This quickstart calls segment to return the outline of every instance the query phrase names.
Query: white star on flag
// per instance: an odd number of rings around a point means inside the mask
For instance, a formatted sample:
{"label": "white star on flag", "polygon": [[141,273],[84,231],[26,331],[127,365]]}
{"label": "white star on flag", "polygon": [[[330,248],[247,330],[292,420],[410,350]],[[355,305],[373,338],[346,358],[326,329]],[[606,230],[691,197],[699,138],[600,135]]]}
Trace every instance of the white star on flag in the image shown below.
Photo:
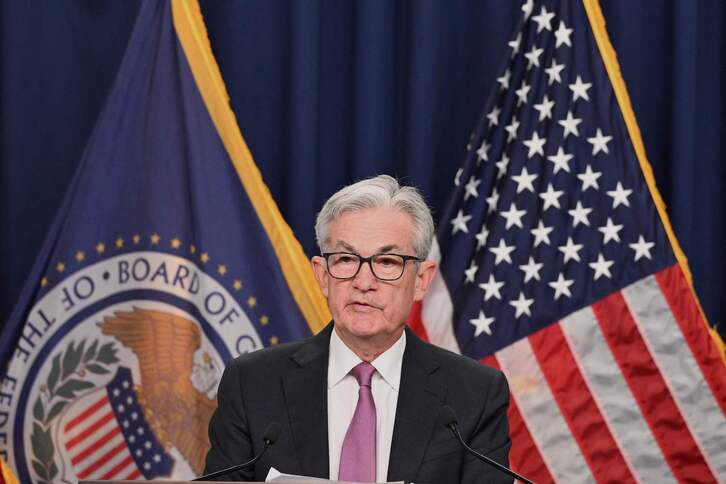
{"label": "white star on flag", "polygon": [[562,82],[560,72],[565,68],[565,64],[557,64],[556,60],[554,57],[552,60],[551,66],[545,70],[545,71],[549,78],[548,81],[548,85],[552,85],[555,82],[560,83]]}
{"label": "white star on flag", "polygon": [[573,91],[573,103],[580,98],[590,101],[587,91],[592,85],[591,83],[584,83],[579,75],[576,78],[576,82],[572,84],[569,84],[569,88]]}
{"label": "white star on flag", "polygon": [[564,263],[567,263],[570,259],[580,262],[580,258],[579,253],[583,246],[582,244],[574,244],[574,243],[571,237],[568,237],[566,244],[558,247],[558,249],[563,253],[564,257]]}
{"label": "white star on flag", "polygon": [[564,44],[565,45],[572,47],[570,39],[570,35],[572,34],[573,29],[566,27],[565,21],[560,21],[559,28],[554,32],[556,39],[556,44],[555,48],[557,48]]}
{"label": "white star on flag", "polygon": [[451,220],[452,228],[452,235],[457,233],[459,230],[465,233],[469,233],[468,232],[467,222],[473,217],[470,215],[464,215],[463,210],[459,210],[456,217]]}
{"label": "white star on flag", "polygon": [[464,271],[465,275],[465,283],[473,283],[475,282],[476,272],[477,272],[479,267],[476,265],[474,260],[472,260],[470,265],[469,268]]}
{"label": "white star on flag", "polygon": [[602,275],[610,279],[612,276],[610,272],[610,267],[615,263],[610,260],[605,260],[602,254],[599,254],[597,261],[588,264],[594,271],[593,280],[598,280]]}
{"label": "white star on flag", "polygon": [[535,262],[534,257],[530,256],[527,264],[521,265],[519,267],[524,273],[524,281],[525,283],[532,279],[540,280],[539,272],[544,264]]}
{"label": "white star on flag", "polygon": [[526,213],[526,210],[518,210],[515,203],[512,202],[509,210],[500,212],[500,215],[506,219],[506,224],[505,229],[508,229],[514,225],[515,225],[523,229],[522,218]]}
{"label": "white star on flag", "polygon": [[519,193],[526,189],[533,193],[535,192],[534,187],[532,182],[539,176],[536,174],[530,174],[525,165],[522,169],[519,175],[514,175],[510,177],[517,182],[517,188],[516,192]]}
{"label": "white star on flag", "polygon": [[533,158],[534,154],[538,154],[544,157],[544,146],[546,142],[546,138],[540,138],[536,130],[533,134],[531,139],[523,141],[524,145],[529,149],[528,154],[528,158]]}
{"label": "white star on flag", "polygon": [[569,160],[573,158],[573,155],[565,153],[562,147],[559,147],[557,153],[546,158],[554,164],[553,173],[556,174],[561,170],[563,170],[569,173],[570,171]]}
{"label": "white star on flag", "polygon": [[552,18],[556,15],[552,12],[548,12],[546,8],[542,6],[539,14],[531,18],[537,25],[537,34],[544,30],[552,31],[551,22]]}
{"label": "white star on flag", "polygon": [[565,279],[563,274],[560,273],[557,280],[547,284],[555,290],[554,299],[557,300],[560,296],[564,295],[567,297],[571,297],[572,295],[569,287],[574,284],[574,280],[569,280]]}
{"label": "white star on flag", "polygon": [[603,174],[600,172],[594,172],[589,164],[588,164],[584,173],[578,174],[577,176],[582,182],[582,191],[584,192],[591,187],[597,190],[599,189],[599,184],[597,180]]}
{"label": "white star on flag", "polygon": [[507,246],[504,240],[500,239],[499,245],[496,247],[492,247],[489,249],[495,256],[495,266],[500,264],[503,260],[510,264],[513,262],[512,261],[510,254],[515,250],[515,246]]}
{"label": "white star on flag", "polygon": [[519,89],[514,92],[518,96],[517,106],[527,103],[527,97],[531,87],[523,80],[521,85]]}
{"label": "white star on flag", "polygon": [[510,160],[506,153],[503,153],[501,159],[495,163],[495,167],[496,166],[498,171],[497,176],[497,178],[500,178],[506,174],[507,169],[510,162]]}
{"label": "white star on flag", "polygon": [[532,12],[534,7],[534,0],[527,0],[521,7],[521,11],[523,12],[525,21],[528,19]]}
{"label": "white star on flag", "polygon": [[508,124],[505,128],[508,134],[507,142],[511,142],[513,140],[517,138],[517,132],[520,124],[515,115],[512,119],[509,125]]}
{"label": "white star on flag", "polygon": [[553,184],[549,182],[547,190],[539,194],[539,197],[543,199],[544,203],[542,210],[546,211],[548,208],[553,207],[560,209],[559,197],[563,195],[563,191],[554,190]]}
{"label": "white star on flag", "polygon": [[575,208],[571,210],[568,210],[569,215],[573,218],[573,227],[577,227],[577,225],[581,223],[587,226],[590,226],[588,215],[592,212],[592,208],[587,208],[583,207],[581,201],[578,200]]}
{"label": "white star on flag", "polygon": [[607,191],[607,195],[613,198],[613,203],[612,207],[613,209],[617,208],[621,204],[627,207],[630,206],[628,198],[632,193],[631,189],[626,189],[622,186],[621,182],[618,182],[615,190]]}
{"label": "white star on flag", "polygon": [[567,136],[571,134],[575,136],[575,137],[579,137],[579,133],[578,126],[582,121],[582,119],[573,117],[572,111],[568,111],[566,118],[557,122],[564,127],[564,131],[563,136],[563,140],[567,138]]}
{"label": "white star on flag", "polygon": [[486,245],[489,233],[486,227],[486,225],[483,225],[479,233],[477,233],[475,237],[477,240],[477,250]]}
{"label": "white star on flag", "polygon": [[485,292],[484,297],[484,302],[488,301],[492,297],[501,300],[501,296],[500,289],[506,284],[503,282],[496,281],[493,274],[490,274],[489,279],[486,283],[480,283],[479,286]]}
{"label": "white star on flag", "polygon": [[490,327],[494,321],[494,318],[489,318],[485,316],[484,312],[480,309],[478,318],[474,319],[470,319],[470,323],[475,326],[475,332],[474,337],[480,336],[483,332],[488,335],[492,335]]}
{"label": "white star on flag", "polygon": [[546,245],[550,245],[549,233],[553,231],[553,227],[546,227],[541,219],[538,224],[537,228],[531,230],[531,232],[535,238],[534,243],[534,247],[537,247],[540,243],[544,242]]}
{"label": "white star on flag", "polygon": [[490,113],[488,113],[486,117],[488,118],[489,122],[489,127],[490,127],[498,125],[498,120],[501,110],[501,109],[495,106]]}
{"label": "white star on flag", "polygon": [[500,84],[500,90],[504,90],[509,88],[509,83],[511,76],[511,72],[508,68],[504,74],[496,79],[499,84]]}
{"label": "white star on flag", "polygon": [[539,58],[543,52],[543,48],[538,48],[533,45],[531,50],[525,54],[525,58],[528,60],[527,69],[531,69],[532,66],[540,67]]}
{"label": "white star on flag", "polygon": [[491,195],[485,199],[487,203],[488,209],[487,213],[489,214],[496,210],[496,206],[498,202],[499,196],[499,194],[497,188],[495,187],[492,191]]}
{"label": "white star on flag", "polygon": [[525,298],[523,292],[520,292],[518,299],[510,301],[509,304],[513,306],[516,310],[515,314],[515,318],[518,318],[523,315],[531,316],[530,306],[533,304],[534,300]]}
{"label": "white star on flag", "polygon": [[477,187],[481,182],[481,180],[477,179],[472,175],[469,181],[465,187],[465,194],[464,199],[467,200],[469,196],[473,196],[474,198],[478,198],[478,191]]}
{"label": "white star on flag", "polygon": [[479,148],[476,153],[477,153],[478,157],[478,162],[482,160],[487,161],[488,161],[488,150],[490,149],[490,145],[484,140]]}
{"label": "white star on flag", "polygon": [[656,244],[653,242],[646,242],[643,236],[641,235],[636,243],[628,244],[630,248],[635,251],[634,260],[637,261],[641,258],[644,257],[650,260],[652,257],[650,251],[654,246]]}
{"label": "white star on flag", "polygon": [[620,243],[619,231],[623,229],[623,224],[615,225],[612,220],[609,216],[607,219],[606,225],[599,227],[598,229],[603,235],[603,245],[607,244],[609,241],[613,240]]}
{"label": "white star on flag", "polygon": [[459,168],[456,173],[454,180],[454,184],[457,186],[460,186],[460,180],[461,176],[463,173],[463,169],[461,168]]}
{"label": "white star on flag", "polygon": [[600,128],[597,128],[596,133],[594,137],[587,138],[587,141],[593,145],[592,155],[596,155],[597,153],[601,151],[609,155],[609,150],[607,144],[611,139],[612,141],[612,136],[604,136]]}
{"label": "white star on flag", "polygon": [[533,105],[535,109],[539,112],[539,121],[543,121],[544,119],[548,119],[552,117],[552,110],[555,104],[555,102],[549,99],[547,95],[545,95],[541,103]]}
{"label": "white star on flag", "polygon": [[508,44],[512,49],[512,53],[511,56],[513,57],[519,52],[519,48],[521,43],[521,31],[517,36],[515,40],[509,41]]}

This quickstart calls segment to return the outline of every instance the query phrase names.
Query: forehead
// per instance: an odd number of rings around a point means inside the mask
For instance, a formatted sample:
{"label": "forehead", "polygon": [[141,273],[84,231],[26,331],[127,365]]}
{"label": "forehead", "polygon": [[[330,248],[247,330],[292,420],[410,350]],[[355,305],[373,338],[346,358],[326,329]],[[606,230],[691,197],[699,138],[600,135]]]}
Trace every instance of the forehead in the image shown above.
{"label": "forehead", "polygon": [[401,251],[413,251],[413,222],[408,214],[398,209],[387,207],[379,207],[346,212],[337,217],[330,226],[330,240],[331,248],[339,248],[343,245],[347,245],[362,253],[374,253],[385,247],[391,247]]}

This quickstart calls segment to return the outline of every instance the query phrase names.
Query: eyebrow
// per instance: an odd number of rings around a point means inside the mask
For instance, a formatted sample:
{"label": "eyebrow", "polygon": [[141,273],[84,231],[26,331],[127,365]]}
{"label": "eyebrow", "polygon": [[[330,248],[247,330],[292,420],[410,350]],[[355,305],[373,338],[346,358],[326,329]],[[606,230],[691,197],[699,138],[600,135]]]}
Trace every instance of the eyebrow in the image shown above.
{"label": "eyebrow", "polygon": [[[341,248],[356,254],[360,253],[353,246],[344,241],[338,241],[335,246],[335,248]],[[388,253],[392,250],[396,250],[401,248],[396,244],[389,244],[379,248],[375,253],[378,254]]]}

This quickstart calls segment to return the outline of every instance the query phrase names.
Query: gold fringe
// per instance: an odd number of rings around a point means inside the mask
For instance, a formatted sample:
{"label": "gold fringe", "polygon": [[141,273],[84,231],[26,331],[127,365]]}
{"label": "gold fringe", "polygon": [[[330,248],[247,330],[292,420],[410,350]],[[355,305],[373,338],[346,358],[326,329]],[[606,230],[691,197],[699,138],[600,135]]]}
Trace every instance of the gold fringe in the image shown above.
{"label": "gold fringe", "polygon": [[308,259],[292,231],[283,218],[266,185],[243,138],[229,104],[229,97],[217,64],[212,52],[206,29],[197,0],[172,0],[172,7],[174,25],[198,87],[211,117],[242,183],[271,242],[290,290],[312,332],[317,333],[330,319],[328,308],[315,279]]}
{"label": "gold fringe", "polygon": [[665,204],[657,188],[652,168],[647,158],[642,138],[619,65],[615,51],[611,43],[606,29],[604,17],[598,0],[582,0],[598,47],[613,88],[641,169],[664,228],[678,262],[685,276],[707,329],[720,351],[723,360],[726,365],[726,346],[718,333],[711,328],[693,286],[692,276],[688,266],[687,259],[676,237],[666,211]]}

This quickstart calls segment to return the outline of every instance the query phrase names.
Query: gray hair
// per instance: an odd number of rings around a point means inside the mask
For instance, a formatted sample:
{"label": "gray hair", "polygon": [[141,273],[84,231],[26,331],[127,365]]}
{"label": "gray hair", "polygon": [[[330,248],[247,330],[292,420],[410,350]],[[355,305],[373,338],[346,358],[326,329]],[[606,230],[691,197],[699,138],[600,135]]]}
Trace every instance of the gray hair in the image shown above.
{"label": "gray hair", "polygon": [[434,233],[434,225],[431,213],[421,194],[416,188],[408,186],[401,186],[396,179],[387,175],[381,175],[369,178],[344,187],[335,193],[327,200],[318,214],[315,226],[317,244],[322,252],[326,251],[324,247],[330,242],[330,225],[343,213],[372,208],[390,207],[398,209],[409,215],[413,224],[413,238],[412,242],[416,256],[422,259],[426,259],[432,244]]}

